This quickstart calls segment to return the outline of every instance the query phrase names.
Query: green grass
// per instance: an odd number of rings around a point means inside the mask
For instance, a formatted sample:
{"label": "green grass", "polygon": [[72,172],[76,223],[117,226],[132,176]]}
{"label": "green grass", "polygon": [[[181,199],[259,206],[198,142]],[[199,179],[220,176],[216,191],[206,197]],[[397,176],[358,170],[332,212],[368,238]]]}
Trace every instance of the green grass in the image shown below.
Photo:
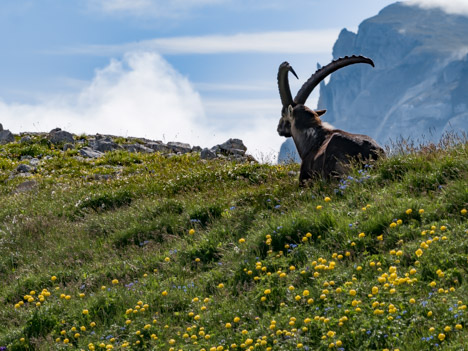
{"label": "green grass", "polygon": [[[468,267],[468,145],[465,141],[446,147],[433,146],[402,152],[363,169],[354,169],[348,178],[332,182],[318,181],[309,188],[299,188],[297,177],[289,174],[299,166],[276,166],[260,164],[239,164],[221,160],[203,161],[196,155],[184,155],[167,158],[159,154],[133,154],[123,151],[112,152],[97,160],[77,159],[77,149],[60,152],[38,136],[28,145],[13,143],[0,147],[0,330],[0,346],[12,350],[120,349],[145,350],[329,350],[463,350],[467,341]],[[24,156],[49,156],[30,177],[9,177]],[[20,183],[33,179],[37,185],[27,192],[15,191]]]}

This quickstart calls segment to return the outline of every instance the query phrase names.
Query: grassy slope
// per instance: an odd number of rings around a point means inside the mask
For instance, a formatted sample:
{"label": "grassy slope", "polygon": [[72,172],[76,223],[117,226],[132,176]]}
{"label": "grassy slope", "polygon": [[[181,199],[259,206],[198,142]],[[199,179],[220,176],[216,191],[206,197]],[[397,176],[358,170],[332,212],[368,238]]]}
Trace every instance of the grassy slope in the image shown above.
{"label": "grassy slope", "polygon": [[[437,343],[443,350],[461,350],[467,337],[467,295],[468,216],[463,209],[468,207],[468,155],[466,142],[450,148],[427,148],[421,152],[392,157],[365,171],[355,171],[351,178],[338,184],[317,183],[309,189],[298,189],[296,177],[288,174],[298,166],[249,165],[219,161],[201,162],[197,156],[188,155],[166,158],[159,155],[137,155],[116,151],[92,162],[73,159],[76,149],[63,152],[51,150],[45,141],[28,146],[6,145],[0,153],[0,301],[0,345],[13,350],[90,349],[133,349],[192,350],[258,349],[289,350],[298,348],[352,350],[433,350]],[[24,154],[49,154],[55,156],[39,167],[34,177],[38,185],[31,192],[14,193],[23,178],[7,179]],[[102,179],[102,174],[112,174],[109,180]]]}

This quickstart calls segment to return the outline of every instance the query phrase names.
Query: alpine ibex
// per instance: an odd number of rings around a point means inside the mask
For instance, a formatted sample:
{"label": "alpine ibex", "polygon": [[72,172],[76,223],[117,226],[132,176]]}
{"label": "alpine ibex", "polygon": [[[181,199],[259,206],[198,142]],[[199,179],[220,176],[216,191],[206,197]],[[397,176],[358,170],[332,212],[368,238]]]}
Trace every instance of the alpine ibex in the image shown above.
{"label": "alpine ibex", "polygon": [[282,106],[282,116],[279,122],[277,130],[280,136],[292,137],[302,161],[300,172],[300,183],[303,184],[309,179],[319,176],[326,178],[343,175],[346,171],[349,164],[353,159],[360,161],[368,159],[375,159],[384,154],[383,149],[370,136],[349,133],[341,130],[329,128],[323,124],[320,118],[327,110],[312,110],[304,105],[308,97],[316,86],[329,75],[339,69],[355,63],[365,63],[375,66],[371,59],[361,56],[352,56],[338,59],[316,71],[303,85],[293,101],[288,80],[288,71],[298,78],[292,67],[286,61],[280,65],[278,73],[278,83]]}

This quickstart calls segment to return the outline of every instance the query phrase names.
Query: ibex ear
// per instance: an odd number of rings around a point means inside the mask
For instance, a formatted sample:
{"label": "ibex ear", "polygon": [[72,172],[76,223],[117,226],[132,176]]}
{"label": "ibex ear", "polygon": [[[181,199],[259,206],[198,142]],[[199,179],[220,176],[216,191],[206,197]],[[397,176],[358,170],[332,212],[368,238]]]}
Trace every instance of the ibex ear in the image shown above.
{"label": "ibex ear", "polygon": [[316,114],[317,113],[319,117],[325,114],[327,111],[328,110],[325,109],[321,110],[315,110]]}
{"label": "ibex ear", "polygon": [[287,118],[288,120],[292,120],[293,116],[293,109],[292,105],[289,105],[288,107],[287,114]]}

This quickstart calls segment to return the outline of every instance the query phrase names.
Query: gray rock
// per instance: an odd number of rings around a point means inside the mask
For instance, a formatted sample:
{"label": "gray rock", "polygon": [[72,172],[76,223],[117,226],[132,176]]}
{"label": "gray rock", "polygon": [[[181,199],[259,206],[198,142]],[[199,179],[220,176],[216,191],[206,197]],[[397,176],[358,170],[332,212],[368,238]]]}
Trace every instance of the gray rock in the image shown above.
{"label": "gray rock", "polygon": [[141,144],[136,143],[134,144],[129,144],[123,145],[123,148],[128,151],[134,153],[138,152],[145,153],[153,153],[154,151],[154,150]]}
{"label": "gray rock", "polygon": [[33,190],[37,187],[37,182],[34,180],[28,180],[19,184],[16,188],[14,192],[17,193],[22,193],[27,192]]}
{"label": "gray rock", "polygon": [[245,156],[243,155],[245,155],[245,151],[243,150],[232,148],[234,149],[229,149],[228,152],[233,155]]}
{"label": "gray rock", "polygon": [[63,145],[63,151],[65,151],[70,150],[74,148],[73,144],[67,143]]}
{"label": "gray rock", "polygon": [[93,148],[88,147],[84,147],[79,151],[81,156],[87,158],[96,158],[100,157],[105,153],[98,151],[91,149]]}
{"label": "gray rock", "polygon": [[96,151],[102,152],[106,152],[113,151],[118,149],[122,149],[122,147],[116,143],[114,142],[109,138],[105,138],[103,139],[96,139],[96,141],[92,144],[92,148]]}
{"label": "gray rock", "polygon": [[232,138],[221,144],[220,143],[219,148],[224,151],[233,154],[240,155],[244,155],[247,148],[243,143],[243,141],[239,139],[232,139]]}
{"label": "gray rock", "polygon": [[64,131],[63,131],[59,128],[55,128],[49,132],[49,138],[50,142],[54,144],[67,143],[74,143],[74,139],[72,134],[68,132]]}
{"label": "gray rock", "polygon": [[219,145],[217,145],[213,146],[210,150],[214,153],[217,154],[221,152],[221,149]]}
{"label": "gray rock", "polygon": [[25,135],[27,136],[23,136],[20,140],[20,143],[24,144],[28,144],[31,143],[32,139],[29,135]]}
{"label": "gray rock", "polygon": [[215,159],[217,157],[215,153],[207,148],[204,148],[201,152],[200,156],[201,158],[206,160]]}
{"label": "gray rock", "polygon": [[147,144],[146,142],[146,147],[150,148],[155,151],[157,152],[166,153],[170,152],[171,150],[169,147],[164,144],[160,142],[148,142]]}
{"label": "gray rock", "polygon": [[37,167],[39,165],[40,161],[38,158],[33,158],[29,160],[29,164],[33,167]]}
{"label": "gray rock", "polygon": [[232,161],[243,162],[247,161],[247,157],[244,156],[240,154],[232,154],[228,156],[228,159]]}
{"label": "gray rock", "polygon": [[0,131],[3,131],[3,126],[0,122]]}
{"label": "gray rock", "polygon": [[191,152],[191,147],[189,144],[177,142],[170,142],[166,145],[174,152],[177,153],[181,153],[183,154]]}
{"label": "gray rock", "polygon": [[201,152],[202,150],[203,149],[199,146],[193,146],[191,151],[194,152]]}
{"label": "gray rock", "polygon": [[0,144],[5,144],[16,141],[12,133],[8,130],[3,130],[3,127],[2,130],[0,132]]}
{"label": "gray rock", "polygon": [[17,166],[16,171],[19,173],[31,173],[36,171],[36,168],[30,165],[26,164],[21,164]]}

